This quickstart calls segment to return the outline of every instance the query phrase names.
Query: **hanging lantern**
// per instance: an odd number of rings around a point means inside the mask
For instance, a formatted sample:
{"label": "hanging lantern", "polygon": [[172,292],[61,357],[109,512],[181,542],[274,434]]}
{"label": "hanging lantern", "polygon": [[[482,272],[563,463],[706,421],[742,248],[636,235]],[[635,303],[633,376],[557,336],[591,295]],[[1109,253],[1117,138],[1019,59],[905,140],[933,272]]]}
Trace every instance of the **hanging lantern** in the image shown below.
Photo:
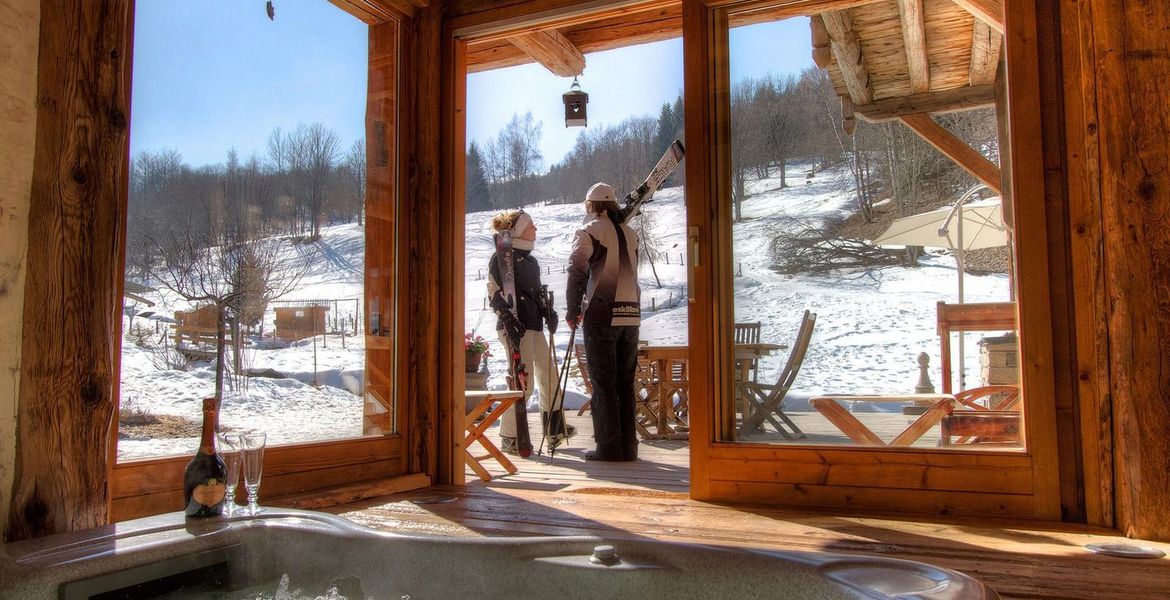
{"label": "hanging lantern", "polygon": [[586,107],[588,100],[588,94],[582,91],[576,77],[575,76],[569,91],[563,94],[563,100],[565,107],[565,127],[581,126],[582,127],[587,126]]}

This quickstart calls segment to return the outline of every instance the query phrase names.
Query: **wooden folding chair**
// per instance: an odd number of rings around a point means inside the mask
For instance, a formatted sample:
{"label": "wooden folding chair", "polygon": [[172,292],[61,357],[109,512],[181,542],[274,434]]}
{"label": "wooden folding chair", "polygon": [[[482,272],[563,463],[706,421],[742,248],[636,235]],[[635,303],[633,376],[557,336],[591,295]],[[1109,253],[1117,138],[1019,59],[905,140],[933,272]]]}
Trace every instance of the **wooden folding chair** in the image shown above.
{"label": "wooden folding chair", "polygon": [[[523,393],[518,390],[506,390],[502,391],[468,391],[465,396],[477,402],[465,416],[464,425],[466,433],[463,445],[465,463],[485,482],[492,480],[492,476],[482,464],[486,459],[494,459],[510,474],[515,474],[518,469],[486,435],[486,430],[499,419],[508,408],[522,397]],[[477,456],[471,453],[473,442],[477,442],[487,451],[486,455]],[[495,409],[491,410],[497,402]]]}
{"label": "wooden folding chair", "polygon": [[1011,385],[992,385],[965,390],[954,395],[959,407],[942,419],[940,445],[947,446],[970,444],[996,445],[1013,447],[1022,445],[1022,425],[1019,407],[1021,400],[1019,387]]}
{"label": "wooden folding chair", "polygon": [[747,434],[759,429],[765,421],[771,423],[781,435],[788,439],[804,438],[805,434],[797,426],[782,410],[784,398],[795,379],[805,357],[815,325],[816,314],[806,309],[788,360],[774,384],[761,384],[754,381],[736,381],[737,392],[742,400],[743,418],[740,433]]}
{"label": "wooden folding chair", "polygon": [[[747,344],[758,344],[760,340],[761,322],[756,322],[752,323],[734,323],[734,342],[736,345]],[[758,370],[759,358],[753,358],[749,359],[736,359],[736,373],[747,373],[749,378],[754,382],[758,380]]]}
{"label": "wooden folding chair", "polygon": [[[574,354],[579,375],[582,380],[583,386],[587,394],[592,395],[593,389],[591,381],[589,377],[587,365],[587,355],[585,349],[585,345],[577,342],[574,346]],[[591,399],[585,401],[580,408],[577,414],[581,416],[590,408]]]}

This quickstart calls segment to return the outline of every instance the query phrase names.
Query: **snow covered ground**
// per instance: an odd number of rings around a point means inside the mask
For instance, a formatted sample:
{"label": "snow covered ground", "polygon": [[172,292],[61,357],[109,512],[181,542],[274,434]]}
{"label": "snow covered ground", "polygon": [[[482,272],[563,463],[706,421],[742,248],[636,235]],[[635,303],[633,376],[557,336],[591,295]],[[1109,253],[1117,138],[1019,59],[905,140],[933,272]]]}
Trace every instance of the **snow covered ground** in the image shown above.
{"label": "snow covered ground", "polygon": [[[925,350],[931,357],[932,378],[938,387],[939,344],[935,332],[935,306],[938,301],[956,302],[957,270],[950,254],[927,254],[919,268],[894,267],[862,272],[838,272],[825,276],[781,275],[771,270],[768,246],[775,230],[791,226],[794,218],[826,223],[848,217],[853,201],[847,185],[848,171],[841,169],[819,173],[813,180],[789,178],[795,185],[780,190],[778,178],[750,182],[743,221],[733,227],[733,244],[737,264],[735,315],[738,322],[762,322],[761,341],[790,344],[806,308],[819,315],[808,353],[790,394],[789,406],[798,411],[803,400],[818,393],[907,393],[918,382],[917,355]],[[248,351],[248,367],[271,368],[287,376],[283,379],[251,378],[248,394],[233,393],[225,399],[221,420],[225,425],[266,430],[272,444],[360,435],[362,403],[363,338],[347,336],[343,350],[338,335],[303,341],[284,348]],[[662,285],[658,286],[649,265],[641,265],[640,278],[643,294],[642,338],[653,344],[687,344],[686,268],[678,263],[686,248],[683,189],[661,190],[646,210],[660,256],[656,269]],[[205,364],[186,372],[161,370],[151,362],[151,351],[135,346],[128,335],[123,344],[122,399],[152,412],[199,418],[199,399],[212,393],[215,369]],[[352,224],[324,228],[315,265],[298,290],[285,300],[362,297],[362,228]],[[495,316],[484,310],[486,268],[493,249],[489,213],[466,215],[466,329],[492,341],[489,388],[503,388],[506,359],[495,334]],[[582,206],[575,204],[528,208],[539,230],[534,256],[547,271],[542,280],[554,291],[559,314],[564,315],[565,264],[574,232],[583,218]],[[119,457],[128,458],[192,452],[197,443],[192,437],[160,440],[119,440]],[[967,302],[1008,300],[1007,275],[966,276]],[[762,360],[760,380],[775,378],[788,356],[785,351]],[[966,344],[968,381],[978,381],[978,347],[972,334]],[[565,404],[574,409],[585,400],[578,379],[571,378]],[[564,356],[569,332],[557,332],[558,361]],[[159,294],[167,310],[187,308],[177,301]],[[856,410],[891,410],[895,407],[857,406]]]}

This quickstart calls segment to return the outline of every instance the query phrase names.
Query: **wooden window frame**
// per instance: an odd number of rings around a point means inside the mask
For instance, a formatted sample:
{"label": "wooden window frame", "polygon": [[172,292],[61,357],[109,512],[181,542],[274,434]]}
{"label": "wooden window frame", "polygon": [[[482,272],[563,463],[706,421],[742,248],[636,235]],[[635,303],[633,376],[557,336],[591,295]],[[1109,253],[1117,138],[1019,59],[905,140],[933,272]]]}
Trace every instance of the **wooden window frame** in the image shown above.
{"label": "wooden window frame", "polygon": [[1009,79],[1009,139],[1013,154],[1012,188],[1015,194],[1017,238],[1029,240],[1018,248],[1016,270],[1021,328],[1022,383],[1025,390],[1025,435],[1028,442],[1025,452],[949,451],[807,445],[796,447],[721,441],[730,438],[718,412],[731,404],[732,355],[729,330],[733,319],[730,228],[712,225],[730,222],[729,132],[728,33],[729,12],[765,5],[791,7],[791,17],[849,5],[852,0],[707,1],[683,0],[686,124],[689,151],[687,159],[688,224],[701,259],[692,268],[692,292],[698,300],[689,320],[691,346],[718,348],[716,353],[692,357],[691,451],[692,497],[699,500],[749,502],[900,512],[1010,516],[1056,521],[1061,518],[1060,480],[1057,473],[1055,378],[1052,363],[1053,319],[1048,272],[1048,227],[1044,193],[1040,123],[1034,116],[1040,106],[1035,7],[1025,2],[1006,3],[1006,61]]}
{"label": "wooden window frame", "polygon": [[[389,433],[274,446],[265,452],[265,477],[261,492],[265,500],[361,481],[391,478],[378,489],[400,491],[431,485],[430,475],[419,473],[407,451],[418,414],[405,395],[408,354],[400,349],[407,347],[409,302],[403,302],[403,290],[408,289],[408,269],[401,268],[402,257],[407,256],[408,240],[400,224],[404,201],[401,191],[407,189],[408,138],[402,135],[407,108],[403,79],[413,40],[408,25],[414,16],[390,10],[378,18],[360,18],[368,25],[370,47],[366,123],[367,151],[367,228],[371,217],[391,223],[393,251],[389,258],[393,271],[387,284],[393,305],[382,313],[395,318],[391,336],[366,336],[368,350],[388,351],[393,363],[388,365],[393,411]],[[117,461],[117,422],[111,428],[108,460],[108,515],[112,522],[171,511],[182,505],[182,474],[189,455]],[[124,176],[120,199],[123,218],[126,210],[128,180]],[[392,48],[378,41],[392,34],[396,38]],[[125,70],[130,73],[131,51],[125,58]],[[119,399],[118,378],[114,379],[114,399]],[[374,89],[376,82],[389,83],[389,89]],[[380,139],[386,144],[381,153],[373,145]],[[133,37],[133,23],[128,23],[127,39]],[[120,366],[120,352],[116,352],[114,367]],[[120,338],[111,342],[120,349]],[[366,290],[368,312],[370,292]]]}

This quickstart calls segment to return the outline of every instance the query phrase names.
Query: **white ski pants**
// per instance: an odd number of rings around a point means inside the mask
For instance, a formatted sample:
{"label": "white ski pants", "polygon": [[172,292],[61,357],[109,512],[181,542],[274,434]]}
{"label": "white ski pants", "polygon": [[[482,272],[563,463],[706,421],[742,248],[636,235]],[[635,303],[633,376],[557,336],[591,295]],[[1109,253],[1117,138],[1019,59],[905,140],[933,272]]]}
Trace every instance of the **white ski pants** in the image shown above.
{"label": "white ski pants", "polygon": [[[532,392],[534,382],[539,392],[540,411],[545,412],[549,411],[556,375],[550,363],[548,341],[543,331],[526,330],[520,345],[521,359],[528,373],[528,380],[523,399],[516,402],[527,402]],[[515,407],[510,407],[500,419],[500,436],[505,437],[516,437]],[[498,330],[499,338],[506,352],[509,352],[509,343],[503,330]],[[540,433],[539,424],[534,432],[530,425],[530,439],[539,439]]]}

